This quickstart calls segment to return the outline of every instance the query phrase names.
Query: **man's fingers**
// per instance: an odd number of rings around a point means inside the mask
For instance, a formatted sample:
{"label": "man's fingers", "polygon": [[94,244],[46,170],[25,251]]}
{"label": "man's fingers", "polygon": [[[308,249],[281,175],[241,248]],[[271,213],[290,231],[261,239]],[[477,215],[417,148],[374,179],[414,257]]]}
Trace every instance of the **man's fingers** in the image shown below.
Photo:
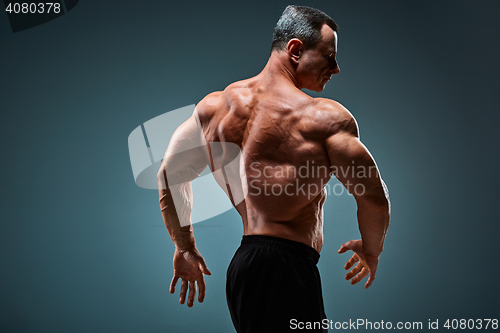
{"label": "man's fingers", "polygon": [[371,285],[375,279],[375,274],[371,273],[370,272],[368,280],[365,285],[365,287],[366,289],[371,286]]}
{"label": "man's fingers", "polygon": [[192,307],[194,303],[194,300],[196,292],[196,285],[194,281],[189,281],[189,288],[188,301],[187,303],[188,307]]}
{"label": "man's fingers", "polygon": [[363,267],[363,268],[358,275],[357,275],[351,280],[351,284],[353,285],[358,283],[359,282],[365,277],[367,276],[369,272],[367,268],[366,270],[366,267]]}
{"label": "man's fingers", "polygon": [[188,287],[188,281],[183,279],[181,284],[180,301],[179,299],[181,305],[185,303],[186,295]]}
{"label": "man's fingers", "polygon": [[347,270],[352,267],[355,263],[359,261],[359,256],[358,258],[357,254],[353,254],[350,259],[346,262],[345,267],[344,265],[345,270]]}
{"label": "man's fingers", "polygon": [[202,277],[199,281],[198,279],[198,286],[199,290],[198,299],[199,303],[202,303],[204,300],[205,296],[205,292],[206,288],[205,283],[203,276]]}
{"label": "man's fingers", "polygon": [[349,250],[350,250],[349,242],[345,242],[347,243],[343,243],[338,251],[339,254],[344,253]]}
{"label": "man's fingers", "polygon": [[[378,257],[369,255],[365,256],[361,254],[362,252],[362,240],[352,240],[342,244],[337,253],[344,253],[349,250],[352,250],[354,253],[344,266],[345,269],[348,270],[357,262],[359,263],[345,275],[346,280],[350,280],[352,285],[356,284],[369,275],[369,278],[365,284],[365,288],[370,287],[374,280],[377,267],[378,263]],[[360,253],[361,259],[360,258],[357,253]]]}
{"label": "man's fingers", "polygon": [[207,275],[211,275],[212,274],[209,270],[203,258],[202,259],[201,263],[200,261],[199,267],[202,272],[203,273]]}
{"label": "man's fingers", "polygon": [[175,291],[175,287],[179,278],[178,276],[174,275],[172,280],[171,283],[170,288],[170,292],[172,295]]}
{"label": "man's fingers", "polygon": [[359,262],[353,269],[346,274],[345,279],[348,280],[352,278],[361,271],[364,266]]}

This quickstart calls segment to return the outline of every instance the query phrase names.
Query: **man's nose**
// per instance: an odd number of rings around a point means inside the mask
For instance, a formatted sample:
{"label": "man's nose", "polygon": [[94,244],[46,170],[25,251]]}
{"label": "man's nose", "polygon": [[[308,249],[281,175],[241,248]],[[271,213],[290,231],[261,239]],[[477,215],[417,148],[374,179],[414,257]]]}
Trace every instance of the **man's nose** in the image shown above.
{"label": "man's nose", "polygon": [[339,74],[340,70],[340,67],[339,67],[337,62],[335,61],[334,61],[330,70],[331,73],[334,74]]}

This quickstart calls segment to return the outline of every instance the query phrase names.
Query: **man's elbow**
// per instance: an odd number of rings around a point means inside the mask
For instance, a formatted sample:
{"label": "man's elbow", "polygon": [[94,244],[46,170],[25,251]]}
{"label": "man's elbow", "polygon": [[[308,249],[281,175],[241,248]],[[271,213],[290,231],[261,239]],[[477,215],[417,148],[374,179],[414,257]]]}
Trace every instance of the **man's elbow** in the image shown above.
{"label": "man's elbow", "polygon": [[358,203],[368,204],[381,210],[390,210],[390,205],[389,192],[387,187],[385,183],[381,180],[379,184],[368,184],[363,186],[363,191],[357,193],[353,193]]}

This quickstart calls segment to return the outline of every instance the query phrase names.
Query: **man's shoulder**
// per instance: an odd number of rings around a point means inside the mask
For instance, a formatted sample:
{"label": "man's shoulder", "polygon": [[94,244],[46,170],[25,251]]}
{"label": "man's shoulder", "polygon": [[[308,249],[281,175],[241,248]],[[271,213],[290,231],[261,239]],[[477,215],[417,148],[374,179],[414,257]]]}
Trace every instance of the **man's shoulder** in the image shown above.
{"label": "man's shoulder", "polygon": [[223,97],[224,91],[217,91],[209,94],[204,97],[196,106],[196,111],[200,119],[204,119],[208,120],[213,118],[218,112],[221,108],[224,103],[224,95]]}
{"label": "man's shoulder", "polygon": [[317,122],[318,122],[327,135],[330,136],[341,131],[347,131],[357,136],[358,132],[358,127],[354,116],[340,103],[334,100],[323,98],[314,98],[310,106],[311,111],[313,112]]}
{"label": "man's shoulder", "polygon": [[334,100],[326,98],[314,98],[311,104],[311,108],[331,121],[335,120],[354,119],[353,115],[340,103]]}
{"label": "man's shoulder", "polygon": [[197,105],[198,114],[206,117],[211,118],[218,114],[225,114],[231,105],[236,104],[247,104],[253,96],[250,88],[252,87],[253,81],[249,79],[247,80],[238,81],[229,85],[222,91],[213,92],[204,97]]}

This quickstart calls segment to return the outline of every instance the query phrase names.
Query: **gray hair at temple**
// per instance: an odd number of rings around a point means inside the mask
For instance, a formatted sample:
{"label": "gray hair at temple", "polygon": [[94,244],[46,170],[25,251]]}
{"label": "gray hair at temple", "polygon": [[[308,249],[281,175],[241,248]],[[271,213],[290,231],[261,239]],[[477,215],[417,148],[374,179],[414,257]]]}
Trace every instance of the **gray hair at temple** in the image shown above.
{"label": "gray hair at temple", "polygon": [[302,41],[306,49],[315,47],[321,37],[321,29],[325,23],[336,32],[338,31],[338,26],[332,18],[325,13],[317,9],[305,6],[299,6],[289,5],[284,10],[274,29],[271,51],[284,50],[287,44],[291,39],[296,38]]}

